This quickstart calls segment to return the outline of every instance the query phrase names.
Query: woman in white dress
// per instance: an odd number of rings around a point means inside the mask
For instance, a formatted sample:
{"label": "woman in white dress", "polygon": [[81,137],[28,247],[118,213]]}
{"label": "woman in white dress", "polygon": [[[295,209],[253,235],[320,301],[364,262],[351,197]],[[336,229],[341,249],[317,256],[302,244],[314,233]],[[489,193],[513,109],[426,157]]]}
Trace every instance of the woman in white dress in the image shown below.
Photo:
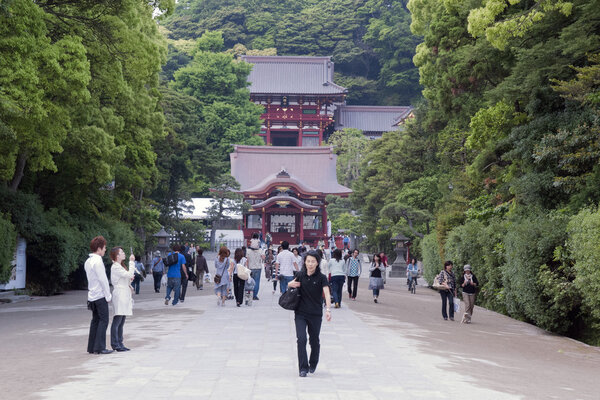
{"label": "woman in white dress", "polygon": [[129,259],[129,266],[126,266],[125,261],[126,256],[122,248],[116,247],[110,251],[110,257],[113,262],[111,269],[111,282],[113,286],[112,301],[114,312],[111,328],[111,345],[113,349],[119,352],[131,350],[123,345],[123,328],[126,317],[132,315],[133,302],[132,295],[133,290],[131,285],[135,272],[135,256],[132,254]]}

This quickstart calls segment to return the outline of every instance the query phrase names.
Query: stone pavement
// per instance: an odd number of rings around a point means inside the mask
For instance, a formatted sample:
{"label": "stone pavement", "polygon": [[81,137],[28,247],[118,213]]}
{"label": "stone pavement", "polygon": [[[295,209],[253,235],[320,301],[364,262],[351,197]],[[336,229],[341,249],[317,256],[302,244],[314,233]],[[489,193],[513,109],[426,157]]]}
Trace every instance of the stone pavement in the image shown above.
{"label": "stone pavement", "polygon": [[343,300],[343,309],[334,309],[332,322],[323,322],[321,337],[321,359],[316,373],[305,378],[298,377],[293,314],[277,306],[278,294],[271,294],[272,285],[262,279],[260,299],[250,307],[237,308],[232,300],[223,308],[217,307],[210,283],[201,292],[190,287],[185,302],[176,306],[164,306],[164,293],[154,294],[151,279],[147,279],[135,299],[134,315],[125,323],[125,343],[133,351],[100,356],[87,354],[85,350],[90,318],[85,306],[86,291],[75,291],[22,303],[0,305],[0,374],[3,383],[0,398],[39,399],[158,399],[169,398],[220,399],[475,399],[598,399],[594,385],[600,360],[600,350],[561,336],[550,334],[528,324],[476,307],[472,326],[441,320],[439,294],[420,285],[415,295],[409,294],[402,280],[389,279],[377,305],[372,302],[365,278],[360,281],[357,302]]}
{"label": "stone pavement", "polygon": [[[154,322],[130,318],[125,325],[125,339],[139,335],[137,331],[146,326],[145,335],[156,334],[148,331],[155,324],[162,337],[150,344],[135,347],[126,339],[126,345],[133,347],[133,351],[102,356],[90,356],[73,380],[54,386],[40,395],[45,399],[95,398],[100,399],[163,399],[167,398],[214,399],[308,399],[312,400],[329,399],[351,400],[420,398],[425,399],[478,399],[483,398],[504,399],[517,398],[491,390],[471,386],[467,393],[459,383],[462,379],[460,373],[433,367],[442,360],[419,353],[411,339],[401,338],[391,330],[366,324],[348,308],[334,309],[332,322],[324,321],[321,336],[321,360],[315,373],[301,379],[298,374],[293,313],[282,309],[277,304],[278,294],[271,294],[272,285],[263,280],[258,300],[252,306],[236,308],[233,299],[219,309],[213,296],[188,297],[183,305],[163,306],[164,317]],[[174,310],[190,309],[185,326],[178,325],[182,315],[171,316]],[[159,308],[156,300],[137,302],[136,308]]]}

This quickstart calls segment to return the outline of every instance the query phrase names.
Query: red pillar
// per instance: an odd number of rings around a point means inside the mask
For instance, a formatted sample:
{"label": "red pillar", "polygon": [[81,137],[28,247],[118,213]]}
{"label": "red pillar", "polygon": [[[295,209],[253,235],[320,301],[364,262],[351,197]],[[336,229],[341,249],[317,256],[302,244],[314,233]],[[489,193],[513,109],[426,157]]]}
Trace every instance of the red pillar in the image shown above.
{"label": "red pillar", "polygon": [[324,206],[322,206],[322,221],[323,237],[326,238],[327,236],[327,214],[326,207]]}
{"label": "red pillar", "polygon": [[304,223],[304,217],[303,210],[301,207],[300,218],[300,227],[299,232],[300,230],[300,235],[299,237],[300,241],[304,241],[304,227],[303,229]]}
{"label": "red pillar", "polygon": [[264,207],[262,210],[262,233],[263,239],[266,238],[266,215]]}

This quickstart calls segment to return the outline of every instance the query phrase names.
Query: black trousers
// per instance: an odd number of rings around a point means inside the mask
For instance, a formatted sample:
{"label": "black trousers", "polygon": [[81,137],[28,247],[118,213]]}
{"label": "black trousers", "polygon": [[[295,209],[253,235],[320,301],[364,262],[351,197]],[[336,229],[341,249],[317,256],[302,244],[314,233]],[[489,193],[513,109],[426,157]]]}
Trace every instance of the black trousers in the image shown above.
{"label": "black trousers", "polygon": [[[320,350],[320,342],[319,338],[322,320],[322,316],[308,316],[304,314],[295,313],[295,323],[297,339],[297,347],[299,371],[304,371],[308,372],[309,368],[316,369],[319,360]],[[308,341],[311,347],[310,360],[307,356],[307,351],[306,347],[307,343],[307,330],[308,332],[309,340]]]}
{"label": "black trousers", "polygon": [[163,273],[161,272],[153,272],[154,284],[154,288],[155,292],[159,292],[160,291],[161,281]]}
{"label": "black trousers", "polygon": [[179,300],[182,301],[184,301],[188,285],[188,279],[184,276],[182,276],[181,281],[181,291]]}
{"label": "black trousers", "polygon": [[356,298],[359,277],[357,276],[354,277],[348,276],[348,294],[349,292],[351,298]]}
{"label": "black trousers", "polygon": [[442,301],[442,314],[443,318],[448,318],[448,315],[446,311],[447,303],[448,303],[449,314],[450,318],[454,318],[454,312],[453,293],[449,290],[441,290],[440,293]]}
{"label": "black trousers", "polygon": [[245,285],[245,281],[239,278],[237,274],[233,274],[233,278],[234,294],[236,301],[239,305],[243,303],[244,289]]}
{"label": "black trousers", "polygon": [[90,353],[94,352],[98,352],[106,349],[106,334],[109,318],[109,314],[108,303],[104,297],[100,299],[89,303],[92,313],[92,320],[91,320],[87,351]]}

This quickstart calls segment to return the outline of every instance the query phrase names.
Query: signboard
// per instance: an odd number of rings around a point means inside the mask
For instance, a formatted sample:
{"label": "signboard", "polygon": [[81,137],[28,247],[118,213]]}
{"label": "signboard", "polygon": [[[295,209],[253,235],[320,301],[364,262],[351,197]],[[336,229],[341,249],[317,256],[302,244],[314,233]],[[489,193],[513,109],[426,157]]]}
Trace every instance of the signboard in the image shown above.
{"label": "signboard", "polygon": [[11,263],[11,274],[8,282],[0,285],[0,290],[24,289],[26,284],[26,240],[18,236],[16,249],[14,257]]}

